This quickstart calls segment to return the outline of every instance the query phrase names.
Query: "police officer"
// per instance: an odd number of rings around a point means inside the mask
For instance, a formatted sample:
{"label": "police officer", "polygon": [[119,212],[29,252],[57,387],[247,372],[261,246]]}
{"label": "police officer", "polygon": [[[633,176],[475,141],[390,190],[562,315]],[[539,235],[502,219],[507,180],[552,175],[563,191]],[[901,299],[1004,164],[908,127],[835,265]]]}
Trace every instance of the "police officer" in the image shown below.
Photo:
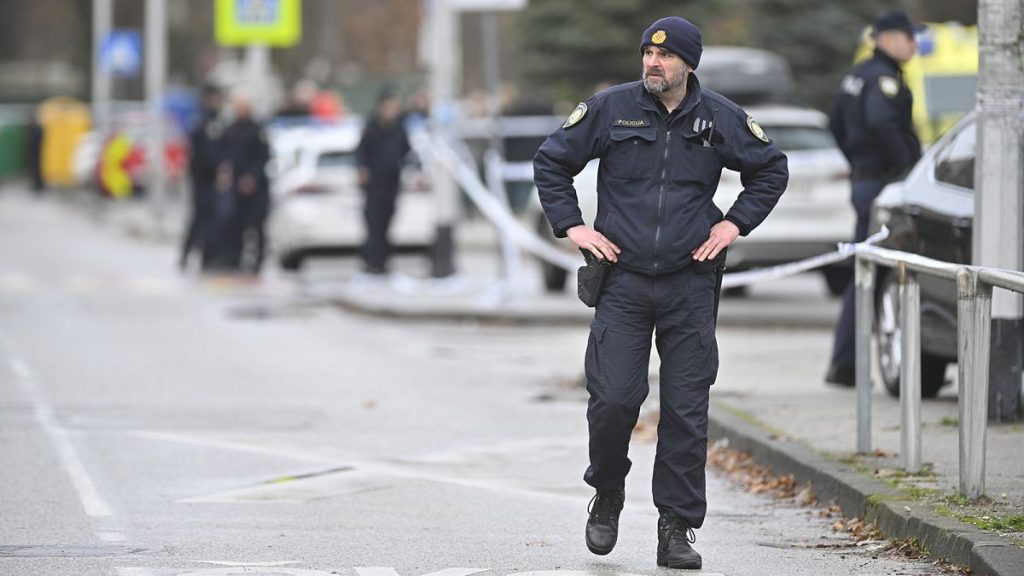
{"label": "police officer", "polygon": [[245,93],[238,93],[233,100],[235,119],[225,136],[233,181],[234,205],[229,240],[232,266],[257,275],[261,268],[266,250],[266,237],[265,226],[270,210],[269,182],[266,173],[266,166],[270,158],[270,151],[265,128],[253,117],[251,100]]}
{"label": "police officer", "polygon": [[[579,105],[564,124],[543,143],[534,160],[535,179],[544,209],[557,237],[569,237],[578,247],[615,264],[595,310],[585,359],[590,437],[590,464],[583,479],[596,489],[586,529],[586,544],[594,554],[608,554],[616,544],[619,514],[624,502],[624,481],[631,465],[627,452],[631,433],[648,390],[647,379],[652,333],[662,361],[660,375],[661,414],[653,479],[654,502],[659,511],[657,563],[676,568],[700,568],[701,557],[690,545],[706,514],[705,475],[709,389],[717,377],[718,355],[715,331],[716,269],[729,243],[753,230],[772,210],[789,181],[786,157],[740,107],[715,92],[702,88],[694,72],[699,63],[703,45],[699,28],[681,17],[669,17],[656,20],[643,34],[640,45],[643,68],[642,80],[608,88]],[[598,213],[592,227],[583,222],[572,180],[592,158],[601,158],[598,177]],[[725,214],[712,202],[723,166],[740,172],[745,189]]]}
{"label": "police officer", "polygon": [[388,239],[388,233],[396,208],[402,168],[411,149],[402,115],[402,104],[397,94],[390,89],[385,89],[379,98],[374,115],[366,125],[356,152],[360,182],[365,192],[364,215],[366,227],[366,236],[362,251],[366,274],[381,275],[387,273],[387,263],[391,250]]}
{"label": "police officer", "polygon": [[[903,12],[891,11],[879,14],[874,20],[872,33],[876,46],[873,56],[855,67],[844,77],[829,114],[829,125],[840,148],[852,166],[852,201],[857,215],[855,242],[866,240],[872,204],[885,185],[906,173],[921,157],[921,145],[912,127],[912,110],[913,96],[904,82],[901,67],[916,53],[915,27]],[[832,359],[826,377],[827,382],[847,386],[855,385],[855,354],[854,287],[852,281],[844,291],[842,308],[836,332]]]}
{"label": "police officer", "polygon": [[193,249],[205,250],[211,233],[211,226],[214,219],[215,184],[218,167],[224,159],[224,151],[223,138],[225,127],[220,115],[222,103],[222,96],[218,87],[211,85],[205,85],[202,92],[202,107],[199,120],[190,136],[190,151],[189,172],[191,184],[192,204],[190,218],[181,249],[179,266],[183,271],[188,263],[189,255]]}

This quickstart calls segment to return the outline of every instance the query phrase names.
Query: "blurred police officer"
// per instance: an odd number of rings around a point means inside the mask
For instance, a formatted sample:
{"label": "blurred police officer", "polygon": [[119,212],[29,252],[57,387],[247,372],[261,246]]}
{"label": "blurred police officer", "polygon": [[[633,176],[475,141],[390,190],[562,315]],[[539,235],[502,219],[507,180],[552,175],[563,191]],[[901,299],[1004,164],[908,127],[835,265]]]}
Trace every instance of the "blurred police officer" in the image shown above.
{"label": "blurred police officer", "polygon": [[[893,11],[879,14],[874,20],[872,34],[876,44],[873,56],[855,67],[844,77],[829,114],[831,130],[852,168],[852,200],[857,216],[855,242],[866,240],[872,204],[886,184],[904,175],[921,157],[921,145],[912,126],[912,110],[913,96],[904,82],[900,66],[910,60],[916,52],[915,27],[903,12]],[[842,309],[836,332],[832,359],[826,377],[827,382],[853,387],[855,358],[854,287],[852,281],[844,292]]]}
{"label": "blurred police officer", "polygon": [[179,265],[182,270],[186,268],[189,255],[193,249],[205,250],[210,237],[215,198],[215,184],[218,167],[224,159],[224,151],[223,138],[225,127],[220,115],[222,100],[221,92],[216,86],[206,85],[202,92],[202,106],[199,119],[190,136],[190,151],[189,172],[191,183],[192,204],[190,218],[180,253]]}
{"label": "blurred police officer", "polygon": [[235,96],[233,103],[235,119],[225,135],[233,180],[234,202],[234,211],[229,241],[233,266],[256,275],[260,271],[266,250],[266,240],[265,225],[270,209],[269,182],[266,173],[266,166],[271,155],[265,129],[253,116],[251,101],[247,95],[241,93]]}
{"label": "blurred police officer", "polygon": [[402,116],[402,102],[394,91],[387,89],[380,96],[373,116],[366,125],[356,152],[360,181],[365,193],[364,215],[366,227],[366,236],[362,251],[366,273],[376,275],[386,274],[390,249],[388,231],[395,212],[402,168],[411,149]]}
{"label": "blurred police officer", "polygon": [[[684,18],[668,17],[655,21],[643,34],[640,45],[643,68],[642,80],[609,88],[580,103],[562,127],[547,139],[534,158],[535,178],[544,209],[557,237],[568,237],[580,248],[615,263],[592,320],[585,365],[589,402],[590,464],[583,479],[596,489],[586,529],[587,546],[594,554],[608,554],[616,544],[619,514],[624,502],[624,481],[631,465],[627,453],[630,437],[648,390],[648,368],[653,332],[661,361],[659,385],[661,413],[653,480],[654,502],[659,511],[657,563],[676,568],[700,568],[701,557],[690,545],[706,514],[705,475],[709,389],[717,377],[718,353],[715,332],[716,270],[727,246],[756,227],[774,207],[789,180],[786,157],[740,107],[715,92],[702,88],[693,71],[699,63],[703,45],[700,30]],[[592,228],[583,221],[572,179],[592,158],[601,158],[598,179],[598,213]],[[740,172],[745,188],[725,215],[712,202],[723,166]]]}

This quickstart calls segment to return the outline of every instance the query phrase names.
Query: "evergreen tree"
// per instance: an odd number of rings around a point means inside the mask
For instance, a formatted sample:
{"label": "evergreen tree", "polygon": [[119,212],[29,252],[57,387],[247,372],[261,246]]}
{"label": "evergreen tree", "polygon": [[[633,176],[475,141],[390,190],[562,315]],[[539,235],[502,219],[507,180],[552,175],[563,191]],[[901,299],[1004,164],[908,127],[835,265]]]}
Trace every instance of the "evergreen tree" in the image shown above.
{"label": "evergreen tree", "polygon": [[552,92],[552,96],[570,100],[581,100],[593,93],[596,86],[602,83],[618,83],[638,79],[641,73],[639,46],[642,32],[656,19],[668,15],[683,15],[700,27],[712,20],[712,3],[693,0],[532,0],[519,16],[518,29],[523,56],[523,70],[529,84]]}

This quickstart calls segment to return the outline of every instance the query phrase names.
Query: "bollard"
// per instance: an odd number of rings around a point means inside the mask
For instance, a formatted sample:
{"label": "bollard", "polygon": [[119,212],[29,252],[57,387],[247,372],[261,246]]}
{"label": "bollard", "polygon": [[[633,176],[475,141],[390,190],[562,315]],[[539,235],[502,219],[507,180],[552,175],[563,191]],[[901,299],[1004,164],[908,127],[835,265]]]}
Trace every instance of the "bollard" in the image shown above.
{"label": "bollard", "polygon": [[958,299],[958,358],[959,460],[959,490],[962,495],[972,500],[984,494],[988,397],[989,352],[991,331],[990,321],[991,317],[992,287],[979,279],[976,271],[961,267],[957,273]]}
{"label": "bollard", "polygon": [[900,288],[901,359],[900,374],[901,442],[901,455],[904,467],[907,472],[916,473],[921,470],[921,417],[920,413],[921,397],[920,374],[920,290],[916,273],[907,269],[905,262],[900,261],[898,269]]}
{"label": "bollard", "polygon": [[856,258],[855,285],[856,290],[855,299],[856,335],[855,347],[856,361],[855,366],[857,405],[857,452],[866,453],[871,451],[871,341],[874,310],[874,288],[875,264],[858,254]]}

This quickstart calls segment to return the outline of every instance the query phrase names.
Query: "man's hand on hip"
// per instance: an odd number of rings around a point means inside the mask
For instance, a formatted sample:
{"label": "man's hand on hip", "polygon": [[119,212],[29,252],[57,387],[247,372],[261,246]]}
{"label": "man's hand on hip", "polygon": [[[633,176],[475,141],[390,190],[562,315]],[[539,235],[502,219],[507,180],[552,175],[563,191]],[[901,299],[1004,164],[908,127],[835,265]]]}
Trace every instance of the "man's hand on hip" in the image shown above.
{"label": "man's hand on hip", "polygon": [[617,262],[617,257],[621,250],[601,233],[588,226],[582,225],[578,225],[566,231],[567,235],[572,242],[582,249],[587,250],[594,254],[598,258],[607,260],[611,262]]}
{"label": "man's hand on hip", "polygon": [[701,261],[709,259],[714,259],[722,250],[730,245],[739,235],[739,229],[733,222],[726,220],[722,220],[713,226],[710,231],[709,238],[691,253],[694,260]]}

